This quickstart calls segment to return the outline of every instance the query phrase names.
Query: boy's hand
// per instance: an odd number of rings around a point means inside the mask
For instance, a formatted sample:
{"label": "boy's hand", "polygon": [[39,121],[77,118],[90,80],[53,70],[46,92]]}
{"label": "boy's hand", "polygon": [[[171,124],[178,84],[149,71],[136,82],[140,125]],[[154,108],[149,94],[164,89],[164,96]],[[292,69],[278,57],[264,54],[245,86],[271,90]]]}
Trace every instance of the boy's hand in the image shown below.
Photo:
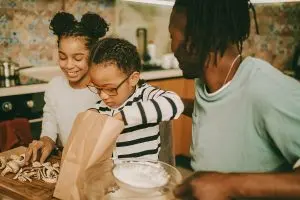
{"label": "boy's hand", "polygon": [[114,118],[119,120],[123,122],[123,119],[121,113],[118,113],[113,116]]}

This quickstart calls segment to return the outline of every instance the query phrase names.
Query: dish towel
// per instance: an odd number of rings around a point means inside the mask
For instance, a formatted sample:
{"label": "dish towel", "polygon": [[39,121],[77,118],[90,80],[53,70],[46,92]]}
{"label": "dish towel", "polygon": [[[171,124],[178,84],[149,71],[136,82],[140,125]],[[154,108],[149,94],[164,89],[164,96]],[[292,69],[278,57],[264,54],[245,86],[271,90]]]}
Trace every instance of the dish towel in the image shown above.
{"label": "dish towel", "polygon": [[24,118],[16,118],[16,119],[4,121],[0,122],[0,152],[6,151],[10,149],[14,148],[18,146],[25,146],[29,145],[32,141],[33,139],[31,134],[30,125],[28,120]]}

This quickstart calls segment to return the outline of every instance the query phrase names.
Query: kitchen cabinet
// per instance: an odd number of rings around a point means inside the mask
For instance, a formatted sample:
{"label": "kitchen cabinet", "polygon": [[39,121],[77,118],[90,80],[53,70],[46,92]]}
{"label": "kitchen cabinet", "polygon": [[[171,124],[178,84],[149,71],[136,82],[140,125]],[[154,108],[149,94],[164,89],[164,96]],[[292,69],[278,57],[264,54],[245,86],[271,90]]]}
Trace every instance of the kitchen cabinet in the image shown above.
{"label": "kitchen cabinet", "polygon": [[[192,122],[191,118],[181,115],[178,119],[173,121],[173,145],[175,149],[175,155],[182,155],[189,156],[189,150],[191,142]],[[158,80],[152,81],[148,81],[149,84],[153,85],[165,90],[175,91],[178,95],[184,98],[194,98],[194,81],[192,80],[187,80],[183,78],[174,78],[170,79]]]}

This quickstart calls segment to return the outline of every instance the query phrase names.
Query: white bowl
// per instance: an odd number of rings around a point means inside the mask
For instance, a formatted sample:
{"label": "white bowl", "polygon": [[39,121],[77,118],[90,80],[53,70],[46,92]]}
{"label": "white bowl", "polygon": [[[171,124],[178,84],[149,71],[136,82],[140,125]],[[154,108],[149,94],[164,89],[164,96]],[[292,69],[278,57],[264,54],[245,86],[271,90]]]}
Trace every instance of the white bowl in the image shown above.
{"label": "white bowl", "polygon": [[[171,195],[174,187],[182,181],[182,177],[180,172],[174,167],[170,165],[160,161],[154,161],[142,159],[114,159],[114,166],[112,172],[114,176],[119,189],[113,193],[109,194],[110,198],[107,199],[156,199],[156,198],[165,199],[161,197],[165,197]],[[131,170],[125,177],[120,176],[120,169],[128,168],[129,167],[137,167],[139,172],[136,174],[132,173],[135,171]],[[144,176],[149,179],[149,184],[140,182],[141,183],[137,184],[133,180],[140,181],[145,179],[141,176]],[[150,174],[146,174],[151,172],[149,171],[154,171]],[[145,169],[144,173],[142,169]],[[132,179],[129,178],[132,177]]]}

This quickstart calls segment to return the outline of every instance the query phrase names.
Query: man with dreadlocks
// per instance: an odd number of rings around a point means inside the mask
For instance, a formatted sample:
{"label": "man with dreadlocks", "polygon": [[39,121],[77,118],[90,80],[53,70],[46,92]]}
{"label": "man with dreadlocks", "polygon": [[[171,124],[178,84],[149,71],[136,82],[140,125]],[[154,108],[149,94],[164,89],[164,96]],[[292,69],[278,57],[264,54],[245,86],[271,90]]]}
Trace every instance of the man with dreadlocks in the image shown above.
{"label": "man with dreadlocks", "polygon": [[255,9],[249,0],[176,0],[170,19],[169,29],[172,41],[172,49],[179,62],[185,78],[195,79],[195,100],[185,100],[185,114],[193,118],[193,131],[191,151],[191,167],[197,172],[176,188],[174,192],[175,196],[184,199],[221,200],[256,198],[260,199],[269,198],[300,198],[300,173],[296,173],[297,169],[297,161],[300,157],[300,84],[295,80],[286,76],[268,63],[255,57],[242,57],[243,43],[248,37],[250,30],[250,11],[253,11],[255,22],[257,28]]}

